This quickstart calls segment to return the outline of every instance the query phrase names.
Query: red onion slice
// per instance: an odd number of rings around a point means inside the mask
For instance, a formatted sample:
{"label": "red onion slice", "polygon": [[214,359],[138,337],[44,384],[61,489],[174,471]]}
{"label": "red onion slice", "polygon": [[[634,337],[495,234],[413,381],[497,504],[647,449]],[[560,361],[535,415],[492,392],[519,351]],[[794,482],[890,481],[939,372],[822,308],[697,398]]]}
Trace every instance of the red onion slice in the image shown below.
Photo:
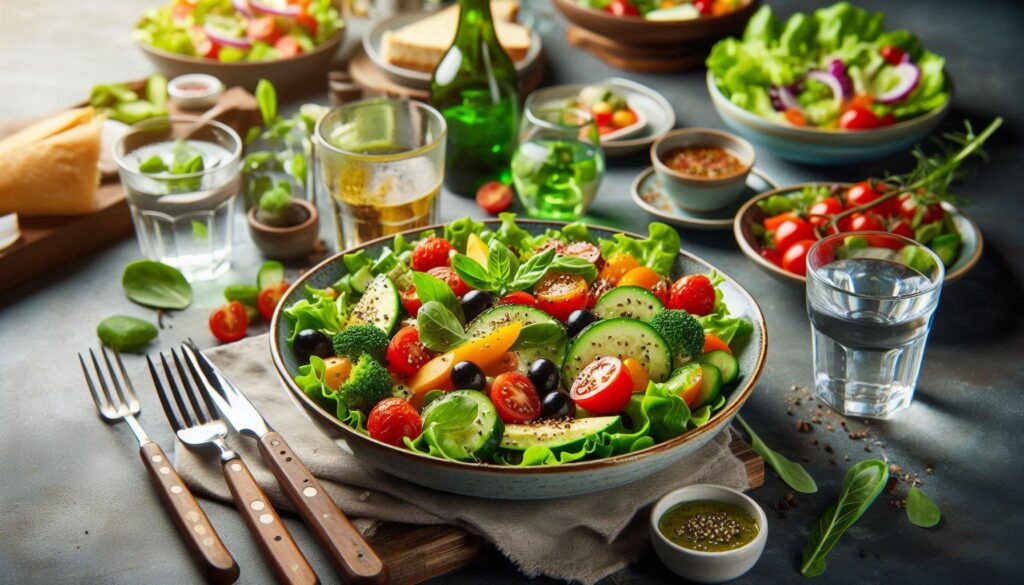
{"label": "red onion slice", "polygon": [[283,6],[274,6],[255,0],[248,0],[249,7],[258,12],[270,15],[283,17],[294,18],[298,16],[301,8],[297,5],[287,4]]}
{"label": "red onion slice", "polygon": [[232,0],[232,5],[237,12],[241,14],[247,18],[252,18],[253,14],[247,0]]}
{"label": "red onion slice", "polygon": [[252,45],[250,39],[227,36],[224,32],[209,24],[205,24],[203,28],[209,39],[221,45],[234,47],[242,49],[249,49]]}
{"label": "red onion slice", "polygon": [[803,114],[803,108],[797,98],[792,85],[785,85],[778,88],[778,97],[784,109],[783,110],[793,109]]}
{"label": "red onion slice", "polygon": [[827,85],[833,93],[833,98],[837,106],[842,106],[844,92],[842,84],[838,78],[832,74],[821,71],[812,71],[807,74],[807,79],[812,79]]}
{"label": "red onion slice", "polygon": [[918,87],[922,75],[919,67],[912,63],[908,62],[903,62],[893,67],[893,75],[898,76],[899,80],[897,84],[890,90],[875,95],[875,98],[879,103],[888,104],[896,103],[905,99]]}

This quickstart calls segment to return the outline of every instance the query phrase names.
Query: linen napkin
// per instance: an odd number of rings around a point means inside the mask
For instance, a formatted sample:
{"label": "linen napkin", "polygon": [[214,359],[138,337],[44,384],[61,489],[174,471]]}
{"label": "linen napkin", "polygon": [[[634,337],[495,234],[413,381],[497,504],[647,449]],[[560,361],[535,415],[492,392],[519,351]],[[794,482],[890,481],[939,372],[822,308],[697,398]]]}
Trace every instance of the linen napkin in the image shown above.
{"label": "linen napkin", "polygon": [[[545,575],[588,585],[638,559],[647,541],[646,514],[638,512],[672,489],[695,483],[713,483],[743,490],[749,488],[743,463],[729,451],[730,432],[725,432],[692,456],[661,472],[615,490],[554,500],[510,501],[481,499],[433,490],[390,476],[359,460],[320,432],[292,402],[272,363],[266,334],[207,351],[206,356],[240,389],[290,445],[346,514],[353,518],[426,525],[451,524],[475,533],[494,545],[528,576]],[[219,500],[232,501],[222,477],[218,459],[205,451],[193,451],[177,441],[175,447],[178,474],[197,492]],[[262,464],[255,441],[232,435],[228,443],[241,455],[278,509],[293,510],[270,471]],[[363,531],[373,529],[373,522],[356,521]]]}

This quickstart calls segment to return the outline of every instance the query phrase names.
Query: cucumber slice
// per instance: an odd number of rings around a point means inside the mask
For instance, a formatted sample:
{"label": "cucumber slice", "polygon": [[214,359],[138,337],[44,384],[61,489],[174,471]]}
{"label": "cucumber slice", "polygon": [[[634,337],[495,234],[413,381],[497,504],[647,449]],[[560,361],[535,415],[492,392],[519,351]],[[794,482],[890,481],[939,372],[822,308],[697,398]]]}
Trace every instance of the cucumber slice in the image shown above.
{"label": "cucumber slice", "polygon": [[578,447],[589,437],[604,431],[609,431],[620,422],[620,416],[603,416],[570,420],[542,421],[531,424],[507,424],[499,448],[511,451],[523,451],[532,446],[546,446],[553,451],[573,449]]}
{"label": "cucumber slice", "polygon": [[374,278],[373,274],[368,266],[363,266],[354,273],[350,278],[349,283],[355,293],[360,294],[365,293],[368,287]]}
{"label": "cucumber slice", "polygon": [[715,350],[701,356],[698,361],[703,364],[710,364],[716,366],[720,371],[723,385],[727,385],[734,381],[737,377],[739,372],[739,362],[733,355],[723,350]]}
{"label": "cucumber slice", "polygon": [[398,292],[390,279],[384,275],[379,275],[370,282],[363,295],[355,305],[345,327],[362,324],[372,324],[381,328],[385,333],[390,334],[398,320],[400,309],[400,300]]}
{"label": "cucumber slice", "polygon": [[471,390],[458,390],[446,394],[432,401],[423,411],[423,430],[433,434],[437,446],[450,458],[462,461],[475,461],[488,460],[495,451],[504,433],[504,426],[490,400],[482,393]]}
{"label": "cucumber slice", "polygon": [[564,327],[561,323],[541,310],[523,305],[499,305],[484,312],[472,321],[467,328],[467,333],[470,338],[480,337],[514,321],[520,321],[524,327],[536,323],[552,323],[558,326],[562,332],[559,340],[549,346],[525,348],[513,351],[519,357],[518,371],[526,374],[531,363],[542,358],[549,359],[560,368],[564,359],[567,343],[567,338]]}
{"label": "cucumber slice", "polygon": [[593,310],[594,314],[603,319],[608,319],[620,317],[625,317],[648,321],[657,313],[664,309],[663,303],[651,292],[639,286],[624,286],[614,288],[600,297]]}
{"label": "cucumber slice", "polygon": [[695,403],[694,409],[711,403],[717,399],[720,393],[722,384],[722,375],[720,370],[715,365],[709,364],[701,364],[702,378],[702,384]]}
{"label": "cucumber slice", "polygon": [[257,279],[257,286],[262,290],[285,280],[284,267],[279,261],[270,260],[263,263],[258,272]]}
{"label": "cucumber slice", "polygon": [[661,382],[668,378],[672,365],[672,357],[668,345],[657,331],[646,323],[631,318],[613,318],[591,324],[578,334],[567,354],[563,368],[563,382],[569,389],[581,370],[595,360],[608,356],[615,356],[621,359],[631,357],[639,361],[646,369],[652,381]]}

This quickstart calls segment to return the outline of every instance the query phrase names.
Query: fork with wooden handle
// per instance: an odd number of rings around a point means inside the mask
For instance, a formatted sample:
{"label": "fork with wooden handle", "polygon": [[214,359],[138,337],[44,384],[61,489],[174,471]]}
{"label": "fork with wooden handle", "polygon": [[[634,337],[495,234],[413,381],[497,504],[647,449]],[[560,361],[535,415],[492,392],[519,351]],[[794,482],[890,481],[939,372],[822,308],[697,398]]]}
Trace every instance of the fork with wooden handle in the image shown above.
{"label": "fork with wooden handle", "polygon": [[162,501],[204,575],[211,582],[219,585],[234,583],[239,575],[239,567],[220,539],[207,517],[158,444],[150,439],[134,416],[142,410],[139,400],[118,353],[113,351],[118,370],[113,365],[105,348],[101,351],[109,376],[105,376],[95,353],[90,348],[89,353],[95,374],[91,374],[81,353],[78,357],[94,402],[102,419],[111,424],[125,420],[140,444],[140,454]]}
{"label": "fork with wooden handle", "polygon": [[[171,354],[178,379],[162,352],[160,357],[167,386],[163,384],[152,359],[147,354],[147,360],[152,378],[168,421],[180,440],[190,446],[213,445],[219,450],[224,477],[234,498],[238,509],[274,572],[279,582],[291,585],[313,585],[319,583],[318,578],[260,486],[255,480],[241,457],[227,446],[225,440],[227,428],[208,399],[204,405],[200,402],[178,353],[172,349]],[[189,369],[198,384],[198,374],[190,365]]]}

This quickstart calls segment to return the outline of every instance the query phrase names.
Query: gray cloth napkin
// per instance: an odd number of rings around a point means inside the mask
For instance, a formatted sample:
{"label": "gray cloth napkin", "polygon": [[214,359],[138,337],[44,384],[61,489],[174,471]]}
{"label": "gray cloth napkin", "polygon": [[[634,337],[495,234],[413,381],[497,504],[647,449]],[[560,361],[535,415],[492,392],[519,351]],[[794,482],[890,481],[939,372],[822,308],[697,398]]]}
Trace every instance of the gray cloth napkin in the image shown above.
{"label": "gray cloth napkin", "polygon": [[[355,458],[316,429],[294,405],[279,380],[272,363],[266,334],[207,351],[207,355],[262,413],[273,428],[282,435],[349,517],[427,525],[453,524],[479,535],[498,548],[528,576],[544,575],[589,584],[629,564],[642,553],[647,539],[646,514],[636,514],[671,489],[695,483],[713,483],[743,490],[749,488],[744,466],[727,448],[731,437],[727,431],[691,457],[660,473],[612,491],[556,500],[510,502],[467,497],[428,489],[386,474]],[[176,441],[175,449],[178,473],[198,493],[229,502],[231,495],[223,480],[217,457],[205,450],[193,451]],[[262,464],[255,441],[233,435],[228,442],[237,450],[278,509],[293,510],[270,471]],[[372,529],[372,523],[356,522],[362,530]]]}

